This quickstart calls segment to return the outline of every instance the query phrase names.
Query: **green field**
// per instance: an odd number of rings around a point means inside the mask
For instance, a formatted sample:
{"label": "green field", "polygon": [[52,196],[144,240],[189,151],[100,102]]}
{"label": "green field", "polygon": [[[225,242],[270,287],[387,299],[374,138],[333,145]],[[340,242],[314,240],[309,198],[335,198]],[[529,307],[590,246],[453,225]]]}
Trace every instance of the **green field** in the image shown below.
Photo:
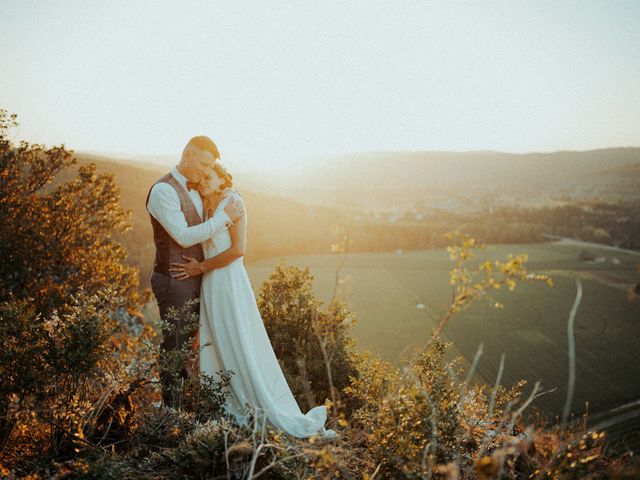
{"label": "green field", "polygon": [[[524,393],[528,394],[537,379],[544,390],[555,390],[536,399],[529,411],[538,410],[547,417],[560,414],[565,400],[568,375],[567,319],[576,294],[575,278],[580,276],[583,287],[583,298],[575,320],[576,360],[576,387],[572,408],[572,412],[583,413],[587,399],[590,413],[607,411],[614,407],[640,399],[640,371],[638,367],[640,338],[640,299],[631,302],[627,296],[629,284],[640,281],[638,270],[640,255],[589,246],[588,250],[605,259],[595,263],[580,261],[579,254],[586,247],[565,242],[550,242],[541,244],[489,246],[478,255],[490,258],[506,258],[508,253],[528,253],[528,270],[552,275],[555,284],[552,288],[540,282],[520,284],[513,293],[500,291],[496,297],[505,303],[505,308],[498,310],[485,303],[475,305],[452,319],[445,331],[445,336],[468,361],[472,360],[480,343],[484,341],[484,352],[478,365],[477,381],[495,382],[502,352],[507,355],[502,384],[510,385],[518,379],[527,379]],[[367,349],[396,364],[416,347],[425,343],[440,314],[446,310],[451,293],[447,278],[451,263],[445,250],[430,250],[399,253],[349,254],[343,269],[348,288],[348,302],[359,320],[352,330],[358,349]],[[319,298],[329,299],[334,287],[338,255],[288,256],[287,263],[301,267],[308,266],[314,277],[314,289]],[[272,259],[249,264],[248,270],[256,292],[280,259]]]}

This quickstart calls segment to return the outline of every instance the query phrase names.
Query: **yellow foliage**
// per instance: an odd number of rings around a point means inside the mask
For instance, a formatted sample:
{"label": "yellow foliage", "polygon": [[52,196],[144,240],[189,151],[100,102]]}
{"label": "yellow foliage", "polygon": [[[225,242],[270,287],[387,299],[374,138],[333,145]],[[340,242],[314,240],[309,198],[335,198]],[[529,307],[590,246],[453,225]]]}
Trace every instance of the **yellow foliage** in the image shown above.
{"label": "yellow foliage", "polygon": [[548,286],[554,285],[551,277],[541,274],[528,273],[526,269],[529,254],[523,253],[515,255],[509,253],[506,261],[485,259],[477,265],[472,265],[470,261],[475,257],[473,249],[484,249],[484,245],[480,244],[473,238],[458,231],[449,232],[444,236],[452,243],[447,248],[454,265],[450,272],[449,282],[453,290],[453,297],[448,311],[442,316],[440,321],[433,333],[433,337],[437,337],[451,317],[464,309],[480,298],[484,298],[492,305],[497,308],[503,308],[503,304],[492,298],[489,292],[493,290],[500,290],[504,284],[510,292],[515,290],[518,282],[528,280],[544,281]]}

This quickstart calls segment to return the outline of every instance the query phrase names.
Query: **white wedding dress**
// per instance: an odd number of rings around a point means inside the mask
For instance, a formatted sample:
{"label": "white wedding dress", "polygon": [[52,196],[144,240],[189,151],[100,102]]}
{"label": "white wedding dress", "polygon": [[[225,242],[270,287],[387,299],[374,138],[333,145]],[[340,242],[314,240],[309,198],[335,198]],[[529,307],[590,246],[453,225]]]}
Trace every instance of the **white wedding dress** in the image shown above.
{"label": "white wedding dress", "polygon": [[[228,412],[233,415],[239,424],[247,426],[248,408],[253,412],[260,428],[266,420],[276,427],[297,438],[306,438],[316,434],[323,438],[336,438],[338,433],[324,427],[327,417],[327,411],[324,405],[314,407],[303,415],[292,393],[275,354],[257,306],[253,290],[241,256],[226,266],[203,274],[200,301],[200,371],[218,379],[216,372],[220,370],[231,370],[235,373],[230,378],[230,394],[225,405]],[[202,244],[205,259],[218,255],[232,246],[229,230],[225,230]],[[227,188],[228,193],[219,204],[216,211],[221,208],[234,196],[242,200],[236,191]]]}

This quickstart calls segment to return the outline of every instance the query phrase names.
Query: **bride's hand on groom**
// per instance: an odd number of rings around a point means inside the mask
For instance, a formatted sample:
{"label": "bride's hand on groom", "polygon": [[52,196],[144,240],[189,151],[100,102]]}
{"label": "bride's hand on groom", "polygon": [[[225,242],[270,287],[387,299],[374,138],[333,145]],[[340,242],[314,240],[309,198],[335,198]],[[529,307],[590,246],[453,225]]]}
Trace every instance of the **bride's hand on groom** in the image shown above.
{"label": "bride's hand on groom", "polygon": [[171,263],[171,268],[169,268],[172,278],[176,278],[179,280],[184,280],[191,277],[203,274],[202,264],[195,259],[186,255],[182,255],[185,260],[188,260],[187,263]]}

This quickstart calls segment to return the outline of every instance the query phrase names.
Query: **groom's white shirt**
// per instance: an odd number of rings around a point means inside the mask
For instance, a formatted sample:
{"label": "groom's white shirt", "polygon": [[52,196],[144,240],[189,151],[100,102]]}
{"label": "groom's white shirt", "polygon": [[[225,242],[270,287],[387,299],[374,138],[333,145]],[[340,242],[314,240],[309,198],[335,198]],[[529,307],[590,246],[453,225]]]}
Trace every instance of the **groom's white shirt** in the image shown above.
{"label": "groom's white shirt", "polygon": [[[168,233],[181,247],[185,248],[202,242],[213,237],[230,226],[231,222],[224,209],[220,209],[213,217],[197,225],[189,227],[180,205],[180,201],[177,193],[171,185],[163,182],[154,185],[151,190],[147,207],[148,212],[159,222]],[[203,204],[200,195],[196,189],[187,190],[187,179],[174,167],[170,173],[185,189],[201,217],[203,217]]]}

